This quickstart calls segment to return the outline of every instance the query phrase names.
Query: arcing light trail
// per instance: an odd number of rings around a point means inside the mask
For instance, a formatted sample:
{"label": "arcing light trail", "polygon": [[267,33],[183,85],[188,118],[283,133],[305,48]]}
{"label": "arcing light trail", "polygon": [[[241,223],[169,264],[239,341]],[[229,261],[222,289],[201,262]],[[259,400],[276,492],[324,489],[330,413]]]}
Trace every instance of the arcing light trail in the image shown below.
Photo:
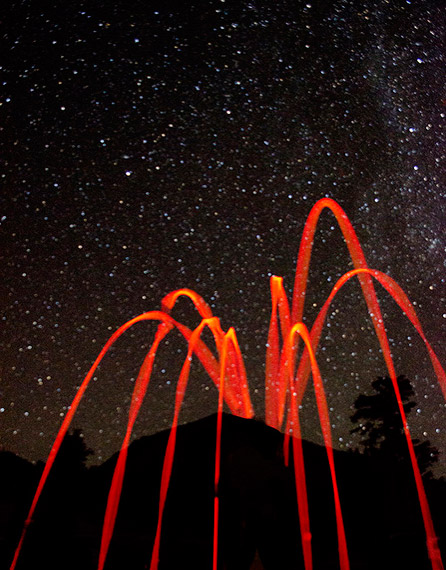
{"label": "arcing light trail", "polygon": [[[444,570],[425,492],[400,394],[390,348],[373,281],[377,280],[404,312],[424,342],[446,400],[446,374],[426,338],[413,306],[401,288],[387,275],[368,267],[355,231],[342,208],[332,199],[321,199],[314,205],[307,219],[300,244],[291,309],[280,277],[271,277],[272,310],[267,343],[265,393],[266,423],[279,430],[285,425],[284,455],[287,462],[291,430],[299,518],[305,570],[312,570],[312,548],[304,460],[301,443],[298,411],[311,373],[313,378],[317,407],[332,480],[338,540],[340,570],[349,570],[348,552],[334,462],[329,414],[324,388],[316,358],[316,354],[325,319],[332,300],[345,283],[353,277],[358,277],[394,389],[410,456],[426,535],[427,551],[433,570]],[[187,355],[181,370],[176,391],[173,423],[167,445],[162,471],[157,529],[151,559],[150,570],[157,570],[163,514],[174,458],[178,420],[189,377],[193,354],[198,358],[218,390],[218,405],[214,489],[214,513],[213,570],[217,570],[220,456],[223,401],[234,415],[252,419],[254,413],[250,399],[246,374],[235,331],[232,327],[225,333],[202,297],[188,289],[179,289],[168,294],[162,301],[162,310],[147,312],[125,323],[108,340],[81,385],[66,415],[52,447],[33,500],[10,569],[14,570],[37,504],[64,437],[92,377],[107,351],[121,335],[138,322],[147,320],[159,323],[153,343],[141,366],[133,391],[125,436],[118,455],[106,506],[98,564],[98,570],[103,570],[116,519],[125,471],[128,447],[134,425],[147,391],[157,351],[161,343],[171,330],[177,329],[188,344]],[[354,268],[339,279],[318,315],[310,331],[302,322],[307,281],[314,236],[319,216],[326,207],[333,212],[346,242]],[[169,316],[179,296],[188,296],[202,319],[194,331]],[[218,359],[200,337],[206,327],[213,333]],[[301,357],[297,362],[299,336],[305,344]]]}

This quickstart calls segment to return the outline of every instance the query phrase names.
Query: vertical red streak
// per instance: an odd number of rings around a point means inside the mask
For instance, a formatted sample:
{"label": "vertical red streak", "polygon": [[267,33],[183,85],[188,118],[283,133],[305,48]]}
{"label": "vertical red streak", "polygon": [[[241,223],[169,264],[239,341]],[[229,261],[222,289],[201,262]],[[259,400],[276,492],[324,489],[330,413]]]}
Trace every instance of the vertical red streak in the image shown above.
{"label": "vertical red streak", "polygon": [[271,278],[271,288],[272,308],[268,335],[266,355],[265,378],[265,418],[266,424],[276,429],[280,429],[278,417],[278,399],[277,392],[279,389],[278,383],[279,371],[279,360],[278,356],[280,348],[279,345],[279,338],[277,316],[277,296],[275,293],[274,283]]}
{"label": "vertical red streak", "polygon": [[[162,470],[158,517],[157,527],[150,566],[150,570],[157,570],[159,562],[159,553],[162,521],[167,494],[173,463],[175,448],[176,436],[179,414],[187,385],[192,358],[192,353],[202,331],[206,325],[210,326],[211,330],[215,331],[217,325],[219,329],[218,321],[215,317],[208,320],[204,319],[193,332],[189,339],[188,352],[182,368],[180,374],[176,391],[175,402],[174,416],[169,436]],[[219,336],[220,332],[218,330],[215,336]],[[211,321],[214,321],[214,326],[210,325]]]}
{"label": "vertical red streak", "polygon": [[[192,356],[204,327],[208,326],[212,332],[220,355],[220,378],[219,382],[223,387],[225,376],[224,362],[226,361],[228,351],[226,338],[216,317],[204,319],[193,332],[189,340],[188,352],[181,371],[176,392],[174,416],[166,450],[162,471],[157,529],[151,559],[150,570],[157,570],[159,561],[159,553],[162,521],[174,457],[177,426],[180,411],[187,385],[192,358]],[[244,365],[240,362],[241,356],[234,332],[228,332],[228,338],[232,340],[237,360],[237,370],[244,375]],[[220,428],[217,427],[217,441],[220,442],[221,436],[221,419],[224,391],[221,390],[219,396],[219,404]],[[216,453],[216,461],[215,484],[218,485],[220,444],[218,442]],[[243,386],[243,380],[238,382],[239,386]],[[245,400],[249,400],[249,396],[245,393]],[[217,468],[217,456],[218,458],[218,471]]]}
{"label": "vertical red streak", "polygon": [[279,311],[279,317],[281,328],[282,339],[285,339],[289,333],[290,327],[290,314],[288,301],[283,286],[283,280],[281,277],[273,276],[270,281],[272,306],[271,318],[268,339],[266,358],[266,385],[265,398],[266,424],[279,430],[282,426],[286,396],[286,392],[288,388],[288,378],[281,376],[283,368],[280,363],[279,354],[280,350],[279,345],[279,335],[277,317],[277,311]]}
{"label": "vertical red streak", "polygon": [[228,350],[227,335],[225,335],[221,357],[220,378],[217,416],[216,437],[215,472],[214,470],[214,516],[213,549],[213,570],[217,570],[218,554],[219,507],[219,483],[220,475],[221,453],[222,411],[223,413],[223,398],[226,362]]}
{"label": "vertical red streak", "polygon": [[[290,381],[294,372],[292,366],[295,347],[295,335],[300,334],[310,355],[312,372],[314,383],[316,399],[321,427],[327,454],[332,482],[334,496],[340,566],[341,570],[349,570],[349,561],[342,514],[335,469],[328,407],[322,380],[312,346],[310,336],[306,327],[303,323],[296,323],[292,328],[286,340],[284,349],[287,355],[287,365]],[[302,519],[301,526],[302,540],[306,570],[310,568],[309,561],[305,559],[305,549],[310,541],[309,520]],[[304,471],[303,454],[295,444],[297,462],[296,469],[300,476],[297,481],[298,487],[303,485],[299,478],[304,478]],[[291,407],[293,426],[298,424],[297,405],[296,403]],[[291,386],[291,399],[295,398],[295,384],[293,380]],[[303,488],[298,491],[298,497],[304,496]],[[308,515],[304,509],[303,514],[308,519]]]}
{"label": "vertical red streak", "polygon": [[[291,414],[293,425],[292,439],[295,481],[300,528],[305,570],[312,570],[313,565],[311,539],[312,538],[310,526],[307,489],[306,480],[300,423],[295,398],[291,395]],[[290,429],[287,433],[287,446],[289,446]],[[288,457],[286,463],[288,465]]]}
{"label": "vertical red streak", "polygon": [[215,494],[214,499],[214,523],[213,546],[213,570],[217,570],[218,558],[218,531],[219,509],[219,496]]}
{"label": "vertical red streak", "polygon": [[144,361],[137,378],[132,396],[128,423],[124,440],[120,449],[109,492],[103,526],[99,557],[98,570],[102,570],[104,566],[106,557],[108,551],[114,528],[121,494],[126,464],[127,455],[127,451],[134,425],[149,384],[155,356],[160,343],[170,330],[162,323],[158,329],[155,339]]}

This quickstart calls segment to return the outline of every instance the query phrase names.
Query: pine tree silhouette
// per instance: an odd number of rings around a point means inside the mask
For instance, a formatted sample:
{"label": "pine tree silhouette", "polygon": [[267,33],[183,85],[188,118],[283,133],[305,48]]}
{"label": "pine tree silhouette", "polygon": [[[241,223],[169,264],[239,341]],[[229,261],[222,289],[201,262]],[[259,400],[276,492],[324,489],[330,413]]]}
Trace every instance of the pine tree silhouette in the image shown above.
{"label": "pine tree silhouette", "polygon": [[[401,463],[407,462],[409,458],[406,439],[404,434],[402,421],[392,383],[390,377],[380,377],[372,383],[375,394],[371,395],[360,395],[356,400],[354,406],[356,411],[351,417],[351,421],[360,425],[351,430],[351,433],[358,433],[362,435],[360,443],[367,455],[371,456],[377,453],[382,457],[386,455]],[[432,446],[428,440],[422,441],[414,438],[413,443],[421,473],[426,477],[432,477],[431,467],[438,461],[439,450]],[[397,380],[405,413],[407,417],[416,405],[414,399],[415,393],[411,383],[403,374]]]}

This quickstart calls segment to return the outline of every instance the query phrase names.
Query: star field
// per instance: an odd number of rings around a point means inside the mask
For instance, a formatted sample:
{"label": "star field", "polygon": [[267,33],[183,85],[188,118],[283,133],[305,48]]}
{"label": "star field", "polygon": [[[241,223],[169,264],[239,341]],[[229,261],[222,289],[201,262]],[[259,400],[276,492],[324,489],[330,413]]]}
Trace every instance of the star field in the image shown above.
{"label": "star field", "polygon": [[[291,293],[298,247],[305,220],[314,202],[327,195],[342,205],[357,232],[370,267],[386,272],[399,283],[414,304],[427,337],[443,364],[446,323],[445,286],[444,20],[441,2],[268,1],[150,2],[39,2],[7,2],[3,21],[0,108],[2,262],[3,266],[0,407],[1,445],[32,460],[45,458],[75,392],[108,337],[125,321],[145,311],[159,308],[162,297],[174,288],[191,287],[205,298],[224,327],[235,326],[245,359],[254,407],[262,415],[265,349],[270,313],[269,276],[281,275]],[[336,299],[323,335],[318,359],[327,388],[335,440],[340,448],[354,447],[349,419],[355,398],[387,371],[357,283],[350,283]],[[133,382],[153,336],[154,327],[139,324],[118,343],[100,368],[75,419],[100,462],[117,449],[122,438]],[[398,375],[403,373],[414,383],[418,407],[408,418],[415,437],[427,438],[442,451],[440,472],[446,473],[445,404],[423,344],[393,301],[377,286]],[[352,267],[334,217],[326,211],[318,223],[304,321],[310,325],[338,277]],[[173,336],[163,347],[134,437],[166,428],[171,422],[176,379],[185,353],[184,343]],[[185,422],[216,411],[216,392],[197,362],[193,371],[182,418]],[[314,399],[310,391],[301,414],[305,437],[319,441]],[[175,316],[191,326],[199,322],[186,301],[181,301]]]}

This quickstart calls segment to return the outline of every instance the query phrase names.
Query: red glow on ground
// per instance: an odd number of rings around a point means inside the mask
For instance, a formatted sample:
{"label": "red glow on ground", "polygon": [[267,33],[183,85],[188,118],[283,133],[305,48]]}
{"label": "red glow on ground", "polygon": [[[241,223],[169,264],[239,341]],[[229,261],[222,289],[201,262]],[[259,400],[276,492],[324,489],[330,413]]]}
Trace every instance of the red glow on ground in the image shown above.
{"label": "red glow on ground", "polygon": [[[272,308],[266,357],[265,399],[267,424],[280,430],[286,421],[284,449],[286,462],[292,425],[292,440],[300,525],[305,569],[312,570],[312,550],[304,460],[301,441],[298,411],[311,374],[313,378],[317,407],[331,475],[336,518],[340,569],[349,570],[349,560],[334,462],[329,412],[322,380],[316,358],[317,349],[328,310],[335,295],[353,276],[358,278],[395,392],[409,451],[425,529],[427,550],[433,570],[443,570],[434,527],[399,390],[385,327],[374,286],[374,279],[389,293],[406,315],[424,342],[443,393],[446,399],[446,375],[426,337],[413,307],[403,290],[387,275],[368,267],[356,234],[344,211],[332,199],[322,199],[315,204],[307,219],[300,244],[291,309],[280,277],[271,277]],[[193,356],[197,357],[218,390],[218,406],[214,488],[214,509],[213,570],[217,570],[220,460],[223,401],[233,414],[250,419],[254,414],[250,398],[246,374],[235,331],[232,327],[225,333],[202,297],[188,289],[179,289],[168,294],[162,301],[162,310],[144,313],[121,326],[106,343],[81,385],[61,426],[51,450],[30,508],[10,570],[14,569],[37,504],[64,437],[92,377],[108,350],[120,336],[136,323],[145,320],[158,322],[153,343],[143,362],[134,386],[125,436],[118,457],[107,501],[97,570],[103,569],[112,536],[119,504],[131,434],[149,385],[153,366],[159,346],[172,329],[178,330],[187,342],[188,350],[178,381],[175,398],[174,415],[162,469],[157,530],[149,570],[157,570],[163,515],[175,453],[176,433],[182,404],[187,387]],[[313,241],[319,216],[326,207],[332,211],[344,236],[354,268],[339,279],[309,331],[303,323],[304,305]],[[194,331],[169,316],[180,296],[188,296],[202,319]],[[215,344],[216,357],[200,337],[206,327],[211,330]],[[300,337],[306,345],[298,362],[297,357]]]}

